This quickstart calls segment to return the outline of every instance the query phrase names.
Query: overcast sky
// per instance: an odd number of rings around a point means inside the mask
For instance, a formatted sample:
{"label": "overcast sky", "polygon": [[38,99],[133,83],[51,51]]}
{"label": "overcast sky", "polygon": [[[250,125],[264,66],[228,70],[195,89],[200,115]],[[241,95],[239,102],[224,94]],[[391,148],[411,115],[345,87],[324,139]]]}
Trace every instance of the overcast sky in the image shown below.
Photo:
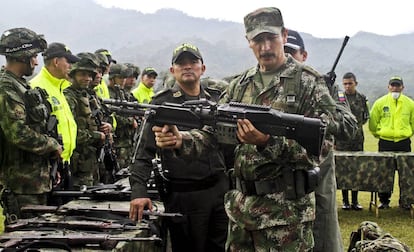
{"label": "overcast sky", "polygon": [[414,32],[413,4],[412,0],[255,0],[251,1],[215,0],[94,0],[105,7],[110,7],[114,6],[120,8],[137,10],[143,13],[153,13],[159,9],[164,8],[173,8],[182,11],[191,16],[217,19],[238,22],[242,23],[244,15],[258,8],[270,6],[278,7],[282,13],[286,27],[311,34],[317,37],[326,38],[343,38],[345,35],[352,36],[359,31],[364,31],[384,35],[393,35]]}

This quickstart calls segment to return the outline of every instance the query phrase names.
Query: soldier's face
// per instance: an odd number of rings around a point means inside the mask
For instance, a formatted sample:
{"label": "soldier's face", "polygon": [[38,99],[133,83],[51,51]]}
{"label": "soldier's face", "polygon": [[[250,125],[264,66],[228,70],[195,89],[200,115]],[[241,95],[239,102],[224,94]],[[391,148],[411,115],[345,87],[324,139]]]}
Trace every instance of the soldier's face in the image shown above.
{"label": "soldier's face", "polygon": [[249,41],[249,45],[258,61],[261,71],[269,71],[278,69],[285,61],[284,49],[284,45],[287,40],[287,30],[284,30],[282,34],[279,35],[265,32],[258,35]]}
{"label": "soldier's face", "polygon": [[147,88],[152,88],[154,85],[156,81],[156,75],[152,74],[148,75],[149,74],[146,74],[142,76],[142,81]]}
{"label": "soldier's face", "polygon": [[74,82],[82,88],[87,88],[92,81],[92,73],[88,71],[83,70],[79,70],[75,72],[74,78]]}
{"label": "soldier's face", "polygon": [[97,73],[95,77],[91,83],[91,84],[94,88],[96,86],[101,82],[103,74],[102,71],[102,69],[97,69]]}
{"label": "soldier's face", "polygon": [[206,67],[201,61],[201,60],[190,54],[184,54],[170,67],[170,71],[173,75],[178,83],[186,85],[192,85],[196,83],[200,80],[200,77],[204,74]]}
{"label": "soldier's face", "polygon": [[23,75],[26,76],[31,76],[33,73],[36,66],[38,65],[37,54],[35,55],[31,57],[30,56],[29,62],[30,63],[26,64],[26,68]]}
{"label": "soldier's face", "polygon": [[346,94],[355,94],[356,90],[356,88],[357,84],[355,80],[351,78],[347,79],[343,79],[342,83],[343,83],[344,90]]}

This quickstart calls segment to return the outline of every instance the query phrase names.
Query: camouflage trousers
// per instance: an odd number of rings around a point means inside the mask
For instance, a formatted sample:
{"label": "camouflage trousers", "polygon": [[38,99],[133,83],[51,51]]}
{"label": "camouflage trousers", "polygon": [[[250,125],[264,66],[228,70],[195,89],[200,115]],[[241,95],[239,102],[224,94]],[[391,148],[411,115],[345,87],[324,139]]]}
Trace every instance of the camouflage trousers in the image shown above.
{"label": "camouflage trousers", "polygon": [[286,252],[303,252],[312,251],[314,244],[312,229],[312,222],[298,223],[297,225],[283,226],[279,226],[258,230],[249,231],[238,226],[234,222],[230,221],[229,226],[229,230],[226,243],[226,251],[235,252],[279,252],[283,251]]}
{"label": "camouflage trousers", "polygon": [[96,155],[95,156],[96,151],[92,152],[84,153],[80,154],[76,152],[73,153],[71,161],[71,165],[73,173],[72,172],[73,180],[73,184],[76,186],[81,185],[92,186],[99,183],[99,168]]}

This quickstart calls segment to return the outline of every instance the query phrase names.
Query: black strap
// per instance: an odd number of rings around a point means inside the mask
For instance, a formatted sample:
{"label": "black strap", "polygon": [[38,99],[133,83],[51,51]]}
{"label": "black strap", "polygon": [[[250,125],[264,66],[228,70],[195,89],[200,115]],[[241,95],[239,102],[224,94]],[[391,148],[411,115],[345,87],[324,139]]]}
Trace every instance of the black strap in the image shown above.
{"label": "black strap", "polygon": [[247,195],[262,195],[274,193],[281,192],[285,190],[285,184],[282,178],[280,177],[275,179],[269,180],[251,181],[247,180],[243,180],[239,178],[236,177],[236,189]]}
{"label": "black strap", "polygon": [[[168,183],[169,190],[172,192],[188,192],[204,190],[208,189],[216,185],[220,178],[218,173],[213,175],[205,179],[197,181],[190,181],[180,182],[176,180],[171,179]],[[223,175],[224,177],[224,173],[223,171]]]}

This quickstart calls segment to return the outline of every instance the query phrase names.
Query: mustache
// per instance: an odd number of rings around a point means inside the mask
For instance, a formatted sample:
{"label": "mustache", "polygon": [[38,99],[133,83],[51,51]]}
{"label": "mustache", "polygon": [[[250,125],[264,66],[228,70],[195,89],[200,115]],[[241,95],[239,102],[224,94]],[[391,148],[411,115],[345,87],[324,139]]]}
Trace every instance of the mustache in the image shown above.
{"label": "mustache", "polygon": [[277,56],[273,53],[263,53],[265,54],[261,54],[260,57],[261,58],[275,57]]}

